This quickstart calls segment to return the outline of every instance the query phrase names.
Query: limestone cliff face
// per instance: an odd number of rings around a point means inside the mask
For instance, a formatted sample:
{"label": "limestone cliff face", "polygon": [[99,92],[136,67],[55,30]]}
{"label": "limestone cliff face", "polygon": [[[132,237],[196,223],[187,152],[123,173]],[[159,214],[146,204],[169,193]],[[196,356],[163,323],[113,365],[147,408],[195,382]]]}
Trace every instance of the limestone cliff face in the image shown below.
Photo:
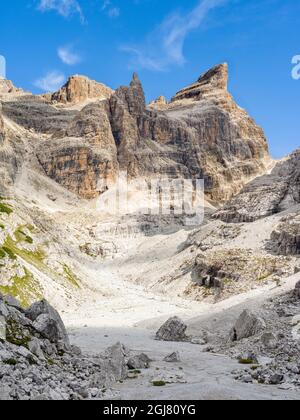
{"label": "limestone cliff face", "polygon": [[[228,74],[228,65],[220,65],[201,76],[196,84],[184,89],[175,96],[170,104],[165,103],[163,107],[159,104],[152,103],[150,107],[145,107],[142,87],[135,76],[129,88],[123,88],[112,97],[111,101],[116,102],[115,95],[119,101],[118,112],[114,112],[113,107],[111,119],[114,127],[120,123],[120,109],[128,111],[127,118],[130,123],[124,125],[124,117],[121,129],[115,130],[117,141],[121,146],[119,153],[123,166],[127,163],[130,168],[134,167],[134,174],[150,176],[154,174],[166,174],[170,176],[196,177],[205,179],[206,191],[209,198],[216,202],[222,202],[227,200],[234,194],[240,191],[247,181],[264,172],[265,168],[265,163],[268,159],[268,145],[262,129],[256,125],[246,112],[237,106],[227,90]],[[120,139],[129,137],[133,140],[128,147]],[[128,136],[126,132],[129,128],[135,135]],[[132,121],[136,119],[137,133]]]}
{"label": "limestone cliff face", "polygon": [[[115,91],[82,77],[73,76],[59,92],[55,93],[50,98],[31,95],[3,99],[3,112],[5,116],[27,130],[34,133],[34,139],[31,143],[32,149],[45,173],[64,187],[84,198],[94,198],[107,188],[108,184],[116,178],[120,169],[128,171],[130,177],[141,177],[148,178],[162,176],[192,178],[204,178],[207,197],[217,203],[222,203],[230,198],[236,193],[250,180],[265,171],[265,163],[268,159],[268,146],[263,132],[248,115],[245,111],[238,107],[227,90],[228,74],[227,65],[220,65],[201,76],[196,83],[177,93],[170,103],[161,99],[150,106],[146,106],[143,87],[135,73],[129,87],[121,87]],[[37,141],[40,132],[41,138]]]}
{"label": "limestone cliff face", "polygon": [[76,104],[85,101],[89,99],[105,99],[109,98],[113,94],[113,90],[103,84],[91,80],[86,77],[77,75],[69,78],[67,82],[61,89],[50,96],[52,102],[56,102],[64,104]]}
{"label": "limestone cliff face", "polygon": [[214,216],[228,222],[249,222],[275,214],[300,204],[300,149],[298,149],[287,158],[277,164],[271,173],[260,177],[251,182],[221,210]]}
{"label": "limestone cliff face", "polygon": [[21,167],[23,146],[22,139],[17,137],[11,137],[11,133],[5,129],[5,124],[2,115],[2,106],[0,102],[0,195],[6,195],[7,189],[12,186],[15,181],[18,171]]}
{"label": "limestone cliff face", "polygon": [[97,197],[100,193],[105,191],[106,185],[114,181],[118,171],[117,150],[111,130],[110,123],[106,110],[105,105],[100,102],[86,106],[70,123],[64,130],[60,130],[53,134],[51,141],[46,145],[41,145],[37,151],[37,157],[47,175],[72,192],[84,198],[89,199]]}

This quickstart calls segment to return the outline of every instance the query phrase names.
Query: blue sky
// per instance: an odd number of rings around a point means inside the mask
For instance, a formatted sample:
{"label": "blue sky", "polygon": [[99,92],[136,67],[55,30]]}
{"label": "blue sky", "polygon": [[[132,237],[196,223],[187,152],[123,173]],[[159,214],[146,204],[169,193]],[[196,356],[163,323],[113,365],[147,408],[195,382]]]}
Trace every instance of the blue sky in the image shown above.
{"label": "blue sky", "polygon": [[7,77],[17,85],[36,93],[57,88],[70,74],[84,74],[114,88],[129,83],[133,70],[137,70],[143,83],[148,101],[162,94],[169,98],[182,87],[196,80],[200,74],[215,64],[227,61],[230,67],[230,90],[239,104],[246,109],[264,129],[269,140],[272,155],[277,158],[290,152],[299,146],[299,118],[300,80],[292,79],[293,57],[300,54],[300,0],[48,0],[2,0],[0,19],[0,54],[7,58]]}

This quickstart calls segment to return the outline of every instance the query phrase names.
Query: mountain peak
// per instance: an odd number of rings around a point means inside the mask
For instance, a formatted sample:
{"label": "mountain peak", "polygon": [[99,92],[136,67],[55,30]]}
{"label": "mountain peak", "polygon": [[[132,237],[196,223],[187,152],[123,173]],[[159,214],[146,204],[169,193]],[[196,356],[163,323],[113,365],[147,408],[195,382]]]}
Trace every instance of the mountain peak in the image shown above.
{"label": "mountain peak", "polygon": [[227,63],[223,63],[216,66],[206,72],[200,76],[197,82],[202,85],[209,84],[214,88],[223,89],[227,90],[228,82],[228,65]]}
{"label": "mountain peak", "polygon": [[228,79],[228,63],[224,63],[216,66],[212,68],[200,76],[198,80],[193,84],[180,90],[172,99],[172,102],[185,99],[201,100],[204,96],[213,94],[218,93],[222,91],[227,93]]}
{"label": "mountain peak", "polygon": [[78,103],[83,102],[89,99],[108,99],[112,95],[114,91],[110,88],[103,84],[90,79],[88,77],[80,75],[72,75],[68,80],[64,86],[59,90],[51,95],[51,100],[53,101],[62,103],[66,104],[69,103],[74,104]]}
{"label": "mountain peak", "polygon": [[139,83],[139,77],[137,72],[134,72],[133,75],[132,80],[133,82],[137,82],[138,81]]}
{"label": "mountain peak", "polygon": [[12,81],[6,79],[0,78],[0,95],[13,94],[18,93],[22,93],[23,91],[22,89],[16,88],[12,82]]}

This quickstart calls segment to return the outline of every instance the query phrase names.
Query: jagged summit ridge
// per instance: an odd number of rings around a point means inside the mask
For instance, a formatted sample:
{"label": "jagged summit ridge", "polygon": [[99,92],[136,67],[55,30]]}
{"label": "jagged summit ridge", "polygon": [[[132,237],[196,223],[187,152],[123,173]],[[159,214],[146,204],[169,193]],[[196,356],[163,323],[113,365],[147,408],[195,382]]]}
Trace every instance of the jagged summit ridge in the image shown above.
{"label": "jagged summit ridge", "polygon": [[95,198],[101,193],[96,186],[115,179],[120,170],[128,172],[130,178],[166,176],[174,178],[204,179],[206,196],[215,203],[224,202],[240,191],[247,182],[264,172],[269,158],[267,141],[261,128],[256,125],[246,112],[236,105],[231,95],[227,91],[228,67],[225,63],[206,72],[195,85],[182,91],[173,102],[169,103],[161,99],[162,107],[147,107],[143,87],[136,72],[133,76],[129,86],[122,86],[115,91],[81,76],[72,76],[66,84],[49,98],[31,95],[17,100],[13,98],[3,101],[3,115],[27,130],[32,130],[37,134],[41,133],[49,137],[47,143],[33,140],[32,144],[33,152],[38,158],[43,171],[52,179],[70,191],[84,198]]}
{"label": "jagged summit ridge", "polygon": [[211,69],[200,76],[197,82],[181,90],[172,98],[171,102],[173,102],[185,99],[201,100],[205,94],[210,94],[214,92],[219,90],[227,92],[228,82],[228,64],[224,63],[216,66]]}

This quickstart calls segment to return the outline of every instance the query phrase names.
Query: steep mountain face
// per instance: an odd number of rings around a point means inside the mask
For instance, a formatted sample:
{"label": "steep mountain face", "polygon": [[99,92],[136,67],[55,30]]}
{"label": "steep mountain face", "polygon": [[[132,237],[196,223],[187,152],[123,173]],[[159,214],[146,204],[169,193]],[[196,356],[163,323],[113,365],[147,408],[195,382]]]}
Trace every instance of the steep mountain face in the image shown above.
{"label": "steep mountain face", "polygon": [[196,83],[176,94],[170,104],[161,99],[147,108],[143,88],[135,73],[129,87],[121,87],[114,92],[105,86],[79,76],[72,77],[60,91],[43,97],[23,94],[17,96],[13,94],[1,96],[3,104],[3,114],[10,120],[27,130],[28,145],[36,157],[43,171],[52,179],[80,197],[89,199],[96,197],[108,188],[109,183],[114,181],[120,169],[127,170],[130,178],[140,177],[147,178],[161,176],[191,178],[204,178],[207,197],[216,203],[224,202],[238,192],[249,180],[264,172],[269,159],[267,142],[262,131],[246,113],[236,105],[227,90],[228,68],[225,64],[214,68],[200,77]]}
{"label": "steep mountain face", "polygon": [[13,137],[9,129],[6,129],[2,114],[2,107],[0,103],[0,170],[0,195],[4,192],[10,187],[14,184],[18,171],[21,166],[23,143],[21,137],[16,135]]}
{"label": "steep mountain face", "polygon": [[113,90],[103,84],[91,80],[84,76],[75,75],[69,78],[66,84],[57,92],[50,94],[50,99],[52,103],[73,104],[81,103],[90,99],[107,99],[113,94]]}
{"label": "steep mountain face", "polygon": [[[53,134],[49,142],[39,145],[36,152],[38,159],[46,174],[68,190],[84,198],[91,199],[96,197],[105,190],[105,186],[110,182],[113,182],[118,171],[117,148],[112,133],[109,119],[106,110],[106,104],[102,102],[88,105],[73,118],[66,127],[64,127]],[[104,180],[104,187],[100,187],[100,180]]]}
{"label": "steep mountain face", "polygon": [[278,163],[270,174],[259,177],[251,182],[235,197],[231,201],[225,205],[223,209],[216,213],[215,217],[227,222],[250,222],[275,214],[279,213],[300,203],[300,149],[298,149],[285,159]]}
{"label": "steep mountain face", "polygon": [[255,124],[245,111],[238,107],[227,90],[228,78],[228,67],[225,63],[212,69],[200,77],[196,83],[179,91],[160,115],[164,115],[171,121],[181,125],[183,132],[177,137],[185,164],[190,175],[196,175],[204,178],[208,197],[217,202],[228,200],[233,194],[237,193],[246,182],[264,171],[268,158],[268,149],[267,142],[262,129]]}

